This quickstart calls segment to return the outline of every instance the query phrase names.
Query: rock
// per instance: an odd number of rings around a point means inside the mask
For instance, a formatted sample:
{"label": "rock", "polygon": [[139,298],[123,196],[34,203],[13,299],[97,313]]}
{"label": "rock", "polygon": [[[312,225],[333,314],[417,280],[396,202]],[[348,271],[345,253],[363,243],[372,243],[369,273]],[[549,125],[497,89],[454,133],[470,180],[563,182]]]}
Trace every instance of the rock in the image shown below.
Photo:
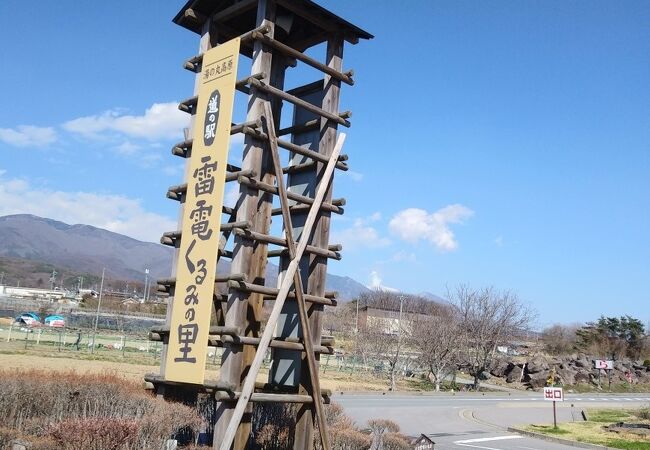
{"label": "rock", "polygon": [[542,373],[537,373],[532,375],[531,376],[530,374],[528,383],[532,389],[538,389],[545,386],[546,384],[547,378],[546,374]]}
{"label": "rock", "polygon": [[579,368],[589,368],[593,367],[593,365],[584,355],[580,355],[579,357],[575,359],[574,363],[574,367],[575,366]]}
{"label": "rock", "polygon": [[574,383],[577,384],[586,384],[591,382],[590,373],[589,371],[582,369],[578,369],[575,374],[574,377]]}
{"label": "rock", "polygon": [[481,380],[487,380],[492,377],[488,371],[484,371],[480,373],[478,377]]}
{"label": "rock", "polygon": [[500,360],[490,369],[490,374],[496,377],[504,377],[516,366],[512,363],[504,360]]}
{"label": "rock", "polygon": [[549,370],[549,366],[547,362],[541,356],[537,356],[527,362],[527,367],[526,369],[528,373],[533,374]]}
{"label": "rock", "polygon": [[521,367],[517,366],[514,366],[512,370],[507,374],[506,381],[508,383],[519,382],[521,377],[521,371],[522,373]]}
{"label": "rock", "polygon": [[563,385],[572,385],[576,383],[575,379],[578,372],[575,370],[570,369],[566,368],[568,369],[561,369],[557,371],[557,375]]}

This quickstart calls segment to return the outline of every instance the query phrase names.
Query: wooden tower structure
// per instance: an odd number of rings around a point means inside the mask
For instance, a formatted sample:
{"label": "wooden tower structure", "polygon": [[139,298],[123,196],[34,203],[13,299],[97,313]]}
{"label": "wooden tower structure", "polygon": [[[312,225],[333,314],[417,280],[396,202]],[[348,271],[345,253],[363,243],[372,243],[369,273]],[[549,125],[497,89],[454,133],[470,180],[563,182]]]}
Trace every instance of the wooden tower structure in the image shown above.
{"label": "wooden tower structure", "polygon": [[[214,248],[214,257],[230,259],[230,272],[216,274],[212,303],[215,316],[209,330],[209,344],[223,348],[219,380],[205,380],[202,385],[173,382],[165,378],[165,357],[173,330],[170,326],[171,312],[183,299],[175,296],[175,268],[170,279],[158,280],[158,290],[170,294],[167,326],[152,330],[149,338],[163,342],[163,356],[160,374],[146,376],[161,396],[191,403],[207,393],[214,402],[213,448],[242,450],[251,447],[251,416],[254,402],[297,403],[291,441],[294,449],[311,449],[317,423],[324,449],[329,447],[322,408],[329,394],[321,391],[318,381],[318,356],[333,353],[333,339],[321,336],[321,314],[325,306],[336,306],[336,293],[324,290],[328,259],[340,259],[341,246],[329,243],[330,215],[343,213],[344,199],[333,198],[333,169],[347,170],[346,156],[340,153],[344,136],[338,133],[339,127],[350,127],[350,111],[339,111],[341,84],[353,85],[353,71],[343,69],[343,46],[374,37],[310,0],[189,0],[172,21],[200,36],[199,53],[185,62],[184,68],[196,74],[195,95],[202,75],[202,54],[235,38],[240,38],[240,78],[236,83],[235,113],[245,111],[246,118],[231,125],[230,134],[243,134],[243,156],[240,164],[228,164],[225,182],[238,184],[239,197],[235,206],[223,206],[218,249]],[[268,259],[275,258],[280,271],[278,286],[269,286],[265,279]],[[188,188],[188,183],[170,187],[167,197],[180,202],[181,217]],[[268,381],[255,383],[260,364],[270,347],[272,353]],[[189,138],[173,147],[172,154],[191,159],[193,140]],[[183,237],[180,231],[164,233],[161,243],[179,248]],[[197,96],[182,102],[178,108],[194,116],[197,108]],[[312,81],[286,89],[286,78]],[[263,317],[265,301],[274,306],[266,323]],[[321,49],[325,56],[322,61],[306,54]],[[250,58],[250,75],[241,76],[246,67],[245,58]],[[177,250],[174,267],[181,256]],[[272,224],[274,216],[283,219]]]}

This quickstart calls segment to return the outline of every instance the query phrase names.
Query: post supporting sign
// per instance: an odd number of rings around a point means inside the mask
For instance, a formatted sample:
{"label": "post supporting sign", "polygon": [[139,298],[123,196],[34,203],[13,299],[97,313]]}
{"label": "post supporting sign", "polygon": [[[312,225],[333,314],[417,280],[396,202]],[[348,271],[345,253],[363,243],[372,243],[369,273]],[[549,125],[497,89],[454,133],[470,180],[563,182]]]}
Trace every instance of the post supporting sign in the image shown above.
{"label": "post supporting sign", "polygon": [[556,403],[557,401],[562,402],[564,401],[563,388],[559,387],[544,387],[544,401],[553,401],[553,418],[554,428],[557,428]]}
{"label": "post supporting sign", "polygon": [[226,171],[231,127],[240,39],[236,38],[207,51],[203,56],[199,85],[192,147],[187,176],[187,190],[182,222],[182,234],[176,270],[176,283],[171,316],[169,341],[164,374],[165,380],[194,384],[203,384],[215,277]]}

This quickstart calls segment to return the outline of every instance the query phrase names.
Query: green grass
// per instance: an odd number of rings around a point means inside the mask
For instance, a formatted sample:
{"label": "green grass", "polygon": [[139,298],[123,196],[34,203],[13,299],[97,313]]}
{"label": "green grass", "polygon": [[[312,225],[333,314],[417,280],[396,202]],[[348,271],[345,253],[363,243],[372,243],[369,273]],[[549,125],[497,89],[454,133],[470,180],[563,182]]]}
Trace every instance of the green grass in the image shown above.
{"label": "green grass", "polygon": [[627,410],[615,409],[602,409],[600,410],[592,410],[588,411],[588,420],[591,422],[604,423],[609,424],[623,421],[628,420],[632,416],[631,412]]}
{"label": "green grass", "polygon": [[555,428],[551,425],[530,425],[523,428],[527,430],[551,436],[555,436],[575,441],[600,445],[625,450],[650,450],[650,439],[630,433],[622,434],[607,431],[602,427],[619,422],[650,423],[650,420],[644,419],[644,408],[639,410],[625,409],[597,409],[587,411],[588,422],[574,422],[564,423]]}
{"label": "green grass", "polygon": [[596,386],[589,384],[580,384],[568,386],[564,388],[576,393],[592,393],[596,392],[605,393],[644,393],[650,391],[650,384],[646,383],[636,384],[630,384],[626,382],[618,383],[612,383],[611,390],[606,381],[604,381],[600,390]]}
{"label": "green grass", "polygon": [[533,431],[545,434],[554,435],[561,435],[570,434],[570,431],[563,429],[560,427],[555,428],[550,425],[531,425],[530,431]]}
{"label": "green grass", "polygon": [[627,450],[646,450],[650,449],[650,442],[638,442],[619,439],[609,440],[607,446],[620,449]]}

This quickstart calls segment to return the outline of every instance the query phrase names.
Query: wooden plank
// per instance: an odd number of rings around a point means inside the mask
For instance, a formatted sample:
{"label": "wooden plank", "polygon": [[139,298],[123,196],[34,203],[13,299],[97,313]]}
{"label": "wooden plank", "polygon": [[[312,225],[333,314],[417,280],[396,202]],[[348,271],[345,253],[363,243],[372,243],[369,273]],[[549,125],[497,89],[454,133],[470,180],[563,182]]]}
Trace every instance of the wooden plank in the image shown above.
{"label": "wooden plank", "polygon": [[[219,447],[220,450],[230,450],[240,422],[255,386],[255,381],[261,367],[273,335],[275,326],[288,293],[294,282],[293,277],[298,268],[299,263],[310,236],[317,217],[319,213],[319,206],[329,188],[337,158],[345,139],[345,135],[341,134],[332,153],[331,158],[324,171],[317,189],[314,204],[308,215],[304,226],[304,230],[295,253],[295,258],[290,263],[281,284],[279,293],[267,322],[254,358],[241,390],[241,394]],[[306,449],[311,448],[311,444],[302,448]]]}

